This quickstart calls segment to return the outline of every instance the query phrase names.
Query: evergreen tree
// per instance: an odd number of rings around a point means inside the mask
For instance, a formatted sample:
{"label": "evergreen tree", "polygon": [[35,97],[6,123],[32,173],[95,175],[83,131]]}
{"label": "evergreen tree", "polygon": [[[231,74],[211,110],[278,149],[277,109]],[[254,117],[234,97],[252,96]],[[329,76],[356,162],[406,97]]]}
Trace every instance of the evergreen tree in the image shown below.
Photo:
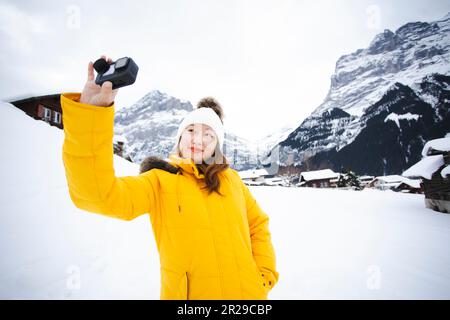
{"label": "evergreen tree", "polygon": [[337,183],[338,188],[339,187],[351,187],[356,190],[362,190],[363,188],[360,184],[358,177],[353,171],[349,170],[348,169],[345,173],[341,174]]}

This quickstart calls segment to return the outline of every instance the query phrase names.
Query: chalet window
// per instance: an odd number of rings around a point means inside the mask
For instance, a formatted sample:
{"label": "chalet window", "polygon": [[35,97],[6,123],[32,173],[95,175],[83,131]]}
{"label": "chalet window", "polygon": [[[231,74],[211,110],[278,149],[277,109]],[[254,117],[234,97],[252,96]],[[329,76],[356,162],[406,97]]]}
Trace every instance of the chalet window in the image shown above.
{"label": "chalet window", "polygon": [[44,119],[48,121],[50,121],[51,117],[51,110],[47,108],[44,107]]}
{"label": "chalet window", "polygon": [[59,112],[55,112],[54,115],[54,121],[55,123],[60,124],[61,122],[61,114]]}

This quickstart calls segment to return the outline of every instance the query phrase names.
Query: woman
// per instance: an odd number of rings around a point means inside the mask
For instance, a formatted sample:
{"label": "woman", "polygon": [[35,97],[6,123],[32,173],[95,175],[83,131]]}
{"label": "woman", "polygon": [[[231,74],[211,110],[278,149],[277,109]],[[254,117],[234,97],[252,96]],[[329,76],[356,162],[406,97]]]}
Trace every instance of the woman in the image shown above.
{"label": "woman", "polygon": [[222,109],[214,99],[203,99],[198,108],[189,113],[182,122],[178,130],[174,151],[167,161],[152,157],[145,159],[141,165],[141,173],[137,176],[116,177],[113,166],[113,149],[114,99],[119,89],[113,90],[111,82],[105,82],[101,87],[95,84],[93,66],[91,61],[88,67],[88,79],[82,93],[65,93],[61,95],[65,138],[63,148],[63,158],[70,196],[74,204],[80,209],[124,220],[131,220],[148,212],[159,253],[161,269],[161,299],[267,299],[267,294],[277,282],[279,275],[276,270],[275,255],[268,226],[269,220],[235,170],[229,167],[223,154],[224,131],[222,121]]}

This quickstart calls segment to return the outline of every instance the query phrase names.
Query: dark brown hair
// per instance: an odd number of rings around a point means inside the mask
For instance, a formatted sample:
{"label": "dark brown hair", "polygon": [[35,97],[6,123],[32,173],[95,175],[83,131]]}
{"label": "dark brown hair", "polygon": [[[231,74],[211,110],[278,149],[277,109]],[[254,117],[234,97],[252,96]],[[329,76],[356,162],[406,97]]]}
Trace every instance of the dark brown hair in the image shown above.
{"label": "dark brown hair", "polygon": [[214,155],[211,157],[215,159],[215,161],[209,164],[204,161],[200,164],[196,164],[197,167],[200,173],[203,173],[205,177],[206,188],[208,189],[208,193],[210,194],[215,191],[220,195],[223,195],[219,191],[220,184],[219,173],[227,169],[229,166],[228,162],[226,158],[220,151],[218,147],[217,147]]}

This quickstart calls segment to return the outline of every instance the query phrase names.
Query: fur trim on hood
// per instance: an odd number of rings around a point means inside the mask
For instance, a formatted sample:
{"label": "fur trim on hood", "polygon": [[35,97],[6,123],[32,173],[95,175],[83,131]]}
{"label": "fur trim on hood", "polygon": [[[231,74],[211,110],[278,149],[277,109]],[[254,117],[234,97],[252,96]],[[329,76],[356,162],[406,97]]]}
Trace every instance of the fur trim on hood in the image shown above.
{"label": "fur trim on hood", "polygon": [[160,158],[152,156],[149,156],[144,159],[140,165],[140,173],[143,173],[152,169],[161,169],[166,171],[175,174],[181,169]]}

